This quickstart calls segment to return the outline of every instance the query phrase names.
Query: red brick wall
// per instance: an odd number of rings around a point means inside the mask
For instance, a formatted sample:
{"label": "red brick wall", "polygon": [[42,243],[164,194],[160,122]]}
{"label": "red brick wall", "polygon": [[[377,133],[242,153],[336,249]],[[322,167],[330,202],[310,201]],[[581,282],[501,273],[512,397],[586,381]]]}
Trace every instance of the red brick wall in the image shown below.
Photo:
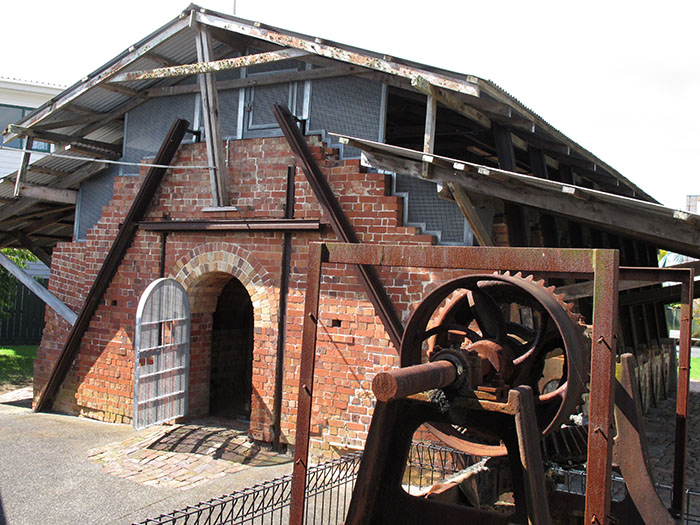
{"label": "red brick wall", "polygon": [[[271,436],[280,270],[283,239],[281,232],[222,232],[214,233],[170,233],[167,238],[165,273],[181,281],[192,303],[190,389],[190,415],[202,415],[208,412],[212,314],[218,294],[231,275],[239,279],[250,293],[255,315],[251,436],[268,441]],[[324,267],[318,340],[312,446],[319,450],[362,446],[372,410],[371,379],[379,371],[399,361],[378,318],[358,285],[352,269],[331,265]],[[161,235],[139,230],[83,338],[79,353],[54,404],[58,411],[128,424],[131,420],[133,388],[133,346],[137,301],[150,282],[160,276]],[[295,161],[283,138],[268,138],[231,142],[228,181],[232,202],[240,211],[205,213],[202,208],[211,205],[208,171],[173,168],[166,176],[148,218],[155,221],[168,213],[171,219],[256,218],[283,217],[287,166]],[[418,234],[415,228],[401,227],[401,203],[397,197],[388,196],[386,175],[365,172],[356,160],[339,162],[336,150],[324,148],[312,137],[312,150],[362,243],[433,243],[433,237]],[[115,180],[113,200],[105,207],[100,222],[88,232],[86,241],[59,244],[53,252],[49,289],[78,312],[141,180],[137,177],[120,177]],[[334,240],[328,225],[323,232],[302,232],[293,235],[282,407],[282,440],[293,440],[308,243],[320,239]],[[408,269],[381,270],[380,277],[404,320],[436,276],[432,273]],[[47,308],[45,331],[35,364],[35,396],[40,391],[67,336],[70,327]],[[300,169],[296,172],[295,218],[323,218],[321,210]],[[175,162],[178,166],[207,164],[204,144],[183,145]]]}

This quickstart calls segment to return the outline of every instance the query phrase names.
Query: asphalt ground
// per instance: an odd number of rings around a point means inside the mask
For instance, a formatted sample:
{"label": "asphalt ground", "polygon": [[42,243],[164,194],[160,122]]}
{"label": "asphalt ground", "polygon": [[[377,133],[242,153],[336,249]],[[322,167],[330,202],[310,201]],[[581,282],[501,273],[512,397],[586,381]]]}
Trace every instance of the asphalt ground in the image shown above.
{"label": "asphalt ground", "polygon": [[290,472],[292,463],[243,469],[184,490],[174,487],[147,485],[107,473],[101,464],[89,459],[89,451],[127,440],[137,434],[129,426],[104,423],[88,419],[54,414],[36,414],[27,407],[27,401],[9,402],[6,395],[0,398],[0,525],[67,524],[123,524],[138,521],[232,492]]}

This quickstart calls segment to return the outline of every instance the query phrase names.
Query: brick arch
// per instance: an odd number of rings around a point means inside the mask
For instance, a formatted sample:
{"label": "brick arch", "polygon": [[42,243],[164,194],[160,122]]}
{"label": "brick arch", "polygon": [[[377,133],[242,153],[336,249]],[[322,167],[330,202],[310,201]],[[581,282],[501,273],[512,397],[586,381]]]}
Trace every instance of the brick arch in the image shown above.
{"label": "brick arch", "polygon": [[238,279],[247,290],[254,308],[255,326],[262,328],[274,328],[277,323],[277,314],[273,306],[275,294],[270,276],[256,259],[252,253],[235,244],[222,242],[214,242],[200,245],[178,260],[169,275],[182,284],[186,291],[190,300],[192,313],[213,313],[216,308],[218,298],[221,291],[232,276]]}

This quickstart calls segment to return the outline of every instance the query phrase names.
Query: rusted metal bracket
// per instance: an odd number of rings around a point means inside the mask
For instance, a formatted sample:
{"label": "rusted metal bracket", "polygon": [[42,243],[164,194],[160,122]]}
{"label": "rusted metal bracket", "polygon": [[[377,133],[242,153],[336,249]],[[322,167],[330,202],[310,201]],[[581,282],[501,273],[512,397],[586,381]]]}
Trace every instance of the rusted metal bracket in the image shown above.
{"label": "rusted metal bracket", "polygon": [[[109,252],[89,291],[82,308],[45,385],[36,403],[34,410],[38,412],[49,410],[79,348],[82,338],[88,327],[90,321],[111,281],[139,226],[139,221],[143,219],[166,172],[166,168],[153,167],[148,172],[120,228]],[[169,165],[174,157],[189,126],[187,120],[177,119],[171,127],[153,163],[159,166]]]}
{"label": "rusted metal bracket", "polygon": [[[314,160],[302,133],[297,126],[295,118],[286,107],[277,104],[273,106],[273,112],[292,150],[299,161],[309,183],[323,209],[330,219],[333,230],[337,237],[343,242],[357,244],[359,240],[353,228],[332,191],[318,165]],[[403,332],[403,326],[380,281],[374,269],[368,265],[356,265],[360,280],[363,285],[395,348],[399,348]]]}

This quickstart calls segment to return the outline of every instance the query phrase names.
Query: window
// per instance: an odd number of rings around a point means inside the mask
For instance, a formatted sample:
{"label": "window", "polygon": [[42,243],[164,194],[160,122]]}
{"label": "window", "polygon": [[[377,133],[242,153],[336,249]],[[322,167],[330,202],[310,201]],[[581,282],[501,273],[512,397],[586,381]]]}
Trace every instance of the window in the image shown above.
{"label": "window", "polygon": [[[34,110],[30,108],[0,104],[0,131],[6,129],[9,124],[15,123]],[[50,151],[50,143],[35,141],[32,148],[33,151],[46,152]],[[26,146],[26,139],[16,139],[4,145],[6,147],[22,149]]]}

